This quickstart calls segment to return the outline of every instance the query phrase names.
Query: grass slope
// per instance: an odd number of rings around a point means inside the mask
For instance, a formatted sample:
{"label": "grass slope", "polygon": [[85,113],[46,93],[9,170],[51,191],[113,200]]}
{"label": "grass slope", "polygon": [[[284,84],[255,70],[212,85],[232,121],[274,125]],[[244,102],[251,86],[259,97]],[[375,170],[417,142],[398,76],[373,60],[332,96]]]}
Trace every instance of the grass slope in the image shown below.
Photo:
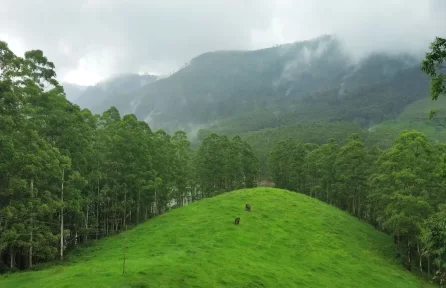
{"label": "grass slope", "polygon": [[[200,201],[157,217],[127,232],[98,242],[91,247],[85,249],[69,263],[44,270],[4,276],[0,278],[0,287],[223,287],[422,287],[423,283],[400,266],[397,262],[388,256],[395,254],[389,237],[343,212],[324,203],[300,194],[269,188],[258,188],[236,191]],[[123,244],[126,237],[128,244],[126,274],[122,276],[122,262]],[[243,211],[245,203],[252,204],[252,212]],[[232,223],[237,215],[241,217],[240,226]]]}

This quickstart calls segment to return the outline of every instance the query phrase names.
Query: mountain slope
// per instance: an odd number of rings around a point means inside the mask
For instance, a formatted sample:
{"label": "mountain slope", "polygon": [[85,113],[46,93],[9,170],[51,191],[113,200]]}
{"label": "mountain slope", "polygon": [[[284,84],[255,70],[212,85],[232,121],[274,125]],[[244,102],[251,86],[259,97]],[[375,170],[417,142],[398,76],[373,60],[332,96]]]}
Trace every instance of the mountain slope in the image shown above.
{"label": "mountain slope", "polygon": [[[291,93],[329,87],[338,82],[346,65],[346,60],[336,46],[330,46],[331,38],[324,38],[318,41],[289,44],[278,47],[252,51],[222,51],[206,53],[192,59],[188,66],[169,77],[142,89],[139,93],[140,104],[136,110],[136,114],[159,125],[171,124],[175,126],[185,122],[192,124],[200,124],[254,110],[261,109],[280,103],[281,98]],[[308,72],[313,70],[322,71],[317,77]]]}
{"label": "mountain slope", "polygon": [[75,103],[77,100],[88,87],[86,86],[82,86],[70,83],[60,83],[63,85],[65,93],[66,93],[66,97],[70,102]]}
{"label": "mountain slope", "polygon": [[[215,121],[238,117],[257,111],[263,111],[273,118],[278,115],[285,124],[291,124],[300,121],[333,121],[346,120],[355,121],[364,127],[373,125],[396,116],[409,104],[426,96],[428,84],[428,80],[419,69],[419,61],[406,55],[373,54],[358,63],[353,63],[341,44],[335,37],[326,36],[315,39],[254,51],[223,51],[206,53],[193,59],[188,66],[167,78],[142,88],[133,96],[137,105],[135,112],[138,117],[145,119],[153,126],[173,130],[180,128],[188,130],[197,126],[215,126]],[[267,123],[261,128],[273,128],[275,124]],[[259,117],[255,122],[263,122],[263,118]]]}
{"label": "mountain slope", "polygon": [[108,79],[86,89],[74,100],[74,103],[79,105],[80,107],[89,109],[95,113],[101,113],[113,106],[119,107],[122,114],[132,113],[132,103],[131,94],[133,93],[145,85],[147,85],[157,80],[157,76],[149,75],[127,74],[122,74]]}
{"label": "mountain slope", "polygon": [[[353,121],[366,128],[396,117],[408,104],[427,96],[428,86],[428,79],[419,68],[420,60],[406,54],[392,55],[381,53],[372,54],[358,62],[353,61],[344,48],[342,41],[333,36],[322,36],[315,39],[252,51],[219,51],[205,53],[194,58],[184,67],[172,75],[163,79],[151,78],[148,85],[139,85],[138,75],[124,76],[109,80],[105,84],[89,88],[77,101],[80,106],[92,109],[96,113],[103,112],[111,106],[116,106],[121,113],[134,113],[138,118],[146,120],[153,128],[163,128],[171,132],[180,129],[193,133],[200,128],[221,129],[242,126],[238,133],[282,126],[304,121]],[[233,125],[234,122],[242,122],[247,114],[254,118],[253,125]]]}
{"label": "mountain slope", "polygon": [[[435,143],[446,143],[446,97],[440,97],[436,102],[426,97],[425,98],[417,101],[405,107],[404,111],[394,119],[385,121],[369,129],[369,138],[371,138],[382,147],[389,147],[393,142],[401,131],[413,129],[424,133],[429,139]],[[428,117],[429,113],[433,109],[440,109],[440,111],[435,119],[430,120]]]}
{"label": "mountain slope", "polygon": [[[82,251],[66,265],[54,267],[43,271],[29,272],[0,277],[0,287],[23,287],[393,287],[421,287],[421,282],[413,275],[403,269],[400,263],[387,256],[395,254],[391,238],[339,210],[312,198],[299,194],[276,189],[259,188],[231,192],[197,202],[154,218],[132,230],[104,240]],[[122,276],[122,259],[124,242],[128,245],[126,256],[126,274]],[[252,212],[243,211],[245,203],[252,204]],[[240,226],[232,223],[237,216],[241,217]]]}

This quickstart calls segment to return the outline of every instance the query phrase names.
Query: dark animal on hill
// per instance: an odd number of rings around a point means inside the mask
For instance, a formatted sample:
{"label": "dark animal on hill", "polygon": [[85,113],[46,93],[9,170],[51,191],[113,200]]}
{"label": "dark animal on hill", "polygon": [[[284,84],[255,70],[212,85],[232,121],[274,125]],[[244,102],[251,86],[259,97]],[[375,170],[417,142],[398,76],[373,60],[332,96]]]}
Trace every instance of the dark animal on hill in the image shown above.
{"label": "dark animal on hill", "polygon": [[246,204],[245,206],[245,210],[249,212],[251,211],[251,205],[250,204]]}
{"label": "dark animal on hill", "polygon": [[240,221],[240,217],[237,217],[235,220],[235,225],[238,225]]}

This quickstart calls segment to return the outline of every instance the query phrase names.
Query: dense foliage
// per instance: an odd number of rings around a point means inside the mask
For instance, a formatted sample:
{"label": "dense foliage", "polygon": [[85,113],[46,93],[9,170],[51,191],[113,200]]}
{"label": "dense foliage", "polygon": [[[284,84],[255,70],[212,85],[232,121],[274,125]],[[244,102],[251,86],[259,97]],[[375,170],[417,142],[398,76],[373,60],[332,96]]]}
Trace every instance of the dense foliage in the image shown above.
{"label": "dense foliage", "polygon": [[29,268],[35,263],[55,259],[63,259],[64,251],[75,245],[122,231],[170,208],[236,188],[255,186],[258,172],[257,161],[248,144],[237,137],[232,140],[213,134],[206,139],[195,154],[192,150],[186,134],[180,130],[171,136],[162,130],[152,131],[146,122],[139,121],[133,114],[122,116],[113,106],[101,115],[94,115],[88,110],[83,110],[66,100],[63,89],[55,79],[54,65],[38,50],[26,52],[24,58],[14,55],[5,42],[0,42],[0,271]]}
{"label": "dense foliage", "polygon": [[323,145],[305,144],[290,140],[279,141],[270,156],[271,175],[276,186],[304,193],[347,211],[353,215],[370,223],[379,229],[392,234],[402,259],[409,270],[417,266],[419,271],[431,275],[444,273],[446,268],[446,255],[444,237],[446,231],[445,220],[446,188],[445,175],[446,147],[442,144],[432,145],[422,133],[413,130],[402,132],[392,146],[384,151],[375,147],[367,148],[359,134],[353,134],[341,145],[333,138]]}
{"label": "dense foliage", "polygon": [[430,46],[430,51],[426,55],[425,59],[423,60],[421,70],[431,77],[430,88],[430,95],[433,100],[437,100],[440,95],[446,93],[446,74],[445,72],[446,66],[444,62],[446,61],[446,39],[438,37],[432,42]]}
{"label": "dense foliage", "polygon": [[[296,139],[301,142],[322,145],[332,138],[339,142],[344,140],[350,135],[354,133],[360,134],[366,146],[371,149],[375,145],[382,149],[386,149],[392,146],[401,131],[406,130],[414,129],[423,133],[434,143],[442,143],[446,142],[446,131],[444,128],[446,125],[446,98],[442,97],[432,103],[427,97],[406,106],[403,112],[393,119],[384,121],[379,124],[366,129],[351,121],[321,122],[317,122],[297,121],[297,123],[287,125],[283,125],[279,122],[270,122],[279,127],[273,128],[262,128],[260,123],[266,123],[256,120],[263,119],[261,115],[267,117],[268,113],[263,114],[260,112],[252,114],[247,114],[242,118],[234,119],[234,122],[230,122],[232,126],[216,126],[215,129],[200,129],[197,138],[192,145],[198,145],[206,137],[213,132],[220,133],[228,136],[237,135],[249,143],[260,162],[261,172],[262,177],[269,177],[268,164],[268,155],[278,140]],[[427,116],[431,110],[438,108],[443,108],[436,115],[435,119],[429,119]],[[259,124],[257,127],[255,123]]]}

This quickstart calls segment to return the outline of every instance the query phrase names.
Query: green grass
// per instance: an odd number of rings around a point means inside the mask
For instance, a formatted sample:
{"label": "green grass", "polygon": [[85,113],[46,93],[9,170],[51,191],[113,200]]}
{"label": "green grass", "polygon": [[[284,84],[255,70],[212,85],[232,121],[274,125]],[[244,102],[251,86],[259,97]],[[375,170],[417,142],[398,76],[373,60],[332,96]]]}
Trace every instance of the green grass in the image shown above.
{"label": "green grass", "polygon": [[[84,287],[267,287],[422,287],[426,284],[403,269],[394,257],[395,253],[390,237],[377,231],[346,213],[319,201],[300,194],[269,188],[257,188],[236,191],[200,201],[157,217],[125,233],[102,240],[85,249],[66,264],[52,267],[45,270],[12,274],[0,277],[0,287]],[[126,269],[126,274],[122,276],[122,261],[124,238],[128,243]],[[252,204],[252,212],[243,211],[245,203]],[[233,225],[236,216],[241,216],[240,226]]]}

